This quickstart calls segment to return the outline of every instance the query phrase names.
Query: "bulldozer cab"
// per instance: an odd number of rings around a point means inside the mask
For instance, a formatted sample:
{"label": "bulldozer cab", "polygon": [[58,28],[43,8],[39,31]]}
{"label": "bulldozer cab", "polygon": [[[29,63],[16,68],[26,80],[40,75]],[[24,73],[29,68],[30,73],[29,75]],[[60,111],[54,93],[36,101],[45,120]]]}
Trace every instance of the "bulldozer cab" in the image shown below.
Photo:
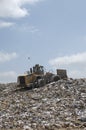
{"label": "bulldozer cab", "polygon": [[36,64],[33,68],[34,69],[30,68],[30,72],[33,73],[37,74],[38,75],[43,75],[44,73],[44,67],[39,65],[40,64]]}

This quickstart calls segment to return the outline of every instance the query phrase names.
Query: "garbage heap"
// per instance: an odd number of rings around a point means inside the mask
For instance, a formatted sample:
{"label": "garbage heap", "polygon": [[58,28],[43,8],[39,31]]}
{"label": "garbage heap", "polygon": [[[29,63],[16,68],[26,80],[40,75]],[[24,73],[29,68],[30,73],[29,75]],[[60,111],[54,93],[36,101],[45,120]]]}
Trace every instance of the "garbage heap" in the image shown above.
{"label": "garbage heap", "polygon": [[69,79],[65,80],[59,80],[59,81],[48,84],[43,87],[31,89],[21,89],[17,88],[17,84],[16,83],[4,84],[0,84],[0,130],[57,130],[61,129],[70,130],[74,129],[79,130],[86,130],[86,79]]}

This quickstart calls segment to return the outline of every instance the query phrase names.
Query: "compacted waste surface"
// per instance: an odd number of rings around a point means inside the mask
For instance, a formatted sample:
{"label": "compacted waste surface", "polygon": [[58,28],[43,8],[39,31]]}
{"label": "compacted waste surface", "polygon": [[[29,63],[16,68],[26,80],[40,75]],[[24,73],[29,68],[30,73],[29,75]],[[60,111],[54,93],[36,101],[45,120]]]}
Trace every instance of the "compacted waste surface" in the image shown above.
{"label": "compacted waste surface", "polygon": [[66,80],[60,80],[56,82],[51,83],[39,88],[29,89],[25,89],[17,88],[17,84],[15,83],[4,84],[0,84],[0,130],[86,130],[86,79],[68,79]]}

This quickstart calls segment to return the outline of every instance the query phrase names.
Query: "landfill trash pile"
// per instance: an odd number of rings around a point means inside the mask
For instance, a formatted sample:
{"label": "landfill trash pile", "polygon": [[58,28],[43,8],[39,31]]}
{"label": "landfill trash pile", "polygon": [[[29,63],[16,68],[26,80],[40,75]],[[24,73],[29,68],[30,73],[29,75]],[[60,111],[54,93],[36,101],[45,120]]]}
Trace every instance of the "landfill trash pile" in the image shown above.
{"label": "landfill trash pile", "polygon": [[0,130],[60,130],[58,129],[65,130],[75,130],[86,130],[86,79],[68,79],[66,80],[59,80],[59,81],[48,84],[43,87],[31,89],[18,89],[16,83],[4,84],[0,84]]}

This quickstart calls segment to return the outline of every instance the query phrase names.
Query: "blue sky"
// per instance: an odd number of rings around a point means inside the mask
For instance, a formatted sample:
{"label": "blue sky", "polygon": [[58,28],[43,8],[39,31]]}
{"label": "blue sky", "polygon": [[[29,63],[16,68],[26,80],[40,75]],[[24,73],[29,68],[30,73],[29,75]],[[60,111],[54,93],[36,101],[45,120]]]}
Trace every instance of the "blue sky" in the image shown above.
{"label": "blue sky", "polygon": [[[29,69],[29,67],[33,66],[34,64],[38,63],[44,66],[47,70],[51,70],[55,71],[57,67],[58,68],[63,68],[68,70],[68,76],[71,77],[77,78],[86,77],[86,1],[84,0],[83,1],[79,0],[70,0],[72,1],[66,0],[7,0],[2,0],[4,1],[0,1],[0,82],[11,82],[16,81],[18,75],[23,73]],[[30,60],[28,60],[28,57],[30,57]]]}

